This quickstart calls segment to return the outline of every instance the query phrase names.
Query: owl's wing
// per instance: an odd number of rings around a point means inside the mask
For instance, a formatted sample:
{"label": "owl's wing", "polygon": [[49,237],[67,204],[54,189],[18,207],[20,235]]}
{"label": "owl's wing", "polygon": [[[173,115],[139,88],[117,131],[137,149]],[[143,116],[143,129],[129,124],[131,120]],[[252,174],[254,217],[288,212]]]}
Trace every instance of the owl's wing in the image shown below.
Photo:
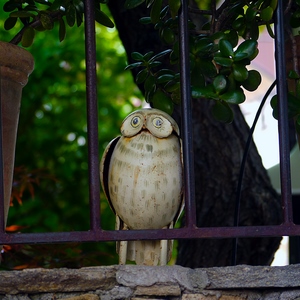
{"label": "owl's wing", "polygon": [[[171,226],[175,226],[175,225],[181,215],[185,205],[184,196],[184,180],[182,180],[183,183],[181,193],[181,203],[179,208],[173,220],[173,225]],[[183,158],[182,145],[182,141],[180,137],[178,137],[178,138],[180,145],[180,152],[182,168],[183,170]],[[182,176],[184,176],[183,173],[182,171]],[[169,228],[171,228],[170,226]]]}
{"label": "owl's wing", "polygon": [[110,206],[113,212],[116,214],[115,210],[112,204],[109,193],[108,183],[109,177],[108,179],[109,169],[112,154],[116,145],[120,138],[120,136],[118,136],[109,143],[106,148],[103,154],[100,164],[100,178],[102,187]]}

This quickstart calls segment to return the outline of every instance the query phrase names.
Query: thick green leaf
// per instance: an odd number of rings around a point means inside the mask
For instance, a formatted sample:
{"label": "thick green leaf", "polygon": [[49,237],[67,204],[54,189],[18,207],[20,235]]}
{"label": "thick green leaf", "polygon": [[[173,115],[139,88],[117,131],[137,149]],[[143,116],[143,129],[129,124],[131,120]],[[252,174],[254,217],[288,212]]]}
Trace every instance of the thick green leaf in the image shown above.
{"label": "thick green leaf", "polygon": [[146,7],[148,8],[152,5],[155,0],[146,0]]}
{"label": "thick green leaf", "polygon": [[217,94],[221,94],[222,93],[226,90],[227,86],[227,81],[225,77],[226,76],[220,75],[219,75],[214,79],[213,84],[214,90],[215,90]]}
{"label": "thick green leaf", "polygon": [[214,57],[214,61],[219,65],[226,67],[230,67],[232,65],[233,61],[231,58],[218,57]]}
{"label": "thick green leaf", "polygon": [[160,69],[160,70],[156,72],[156,76],[158,77],[166,74],[171,75],[172,75],[174,79],[176,73],[172,70],[168,69]]}
{"label": "thick green leaf", "polygon": [[23,47],[30,47],[32,44],[34,40],[35,34],[35,32],[33,28],[31,27],[27,27],[24,32],[22,36],[21,43]]}
{"label": "thick green leaf", "polygon": [[220,51],[223,56],[229,57],[233,56],[233,48],[231,44],[228,40],[224,39],[221,39],[219,42],[219,47]]}
{"label": "thick green leaf", "polygon": [[151,22],[151,18],[149,17],[143,17],[139,19],[139,22],[142,24],[150,24]]}
{"label": "thick green leaf", "polygon": [[239,104],[244,102],[245,100],[245,96],[243,90],[240,88],[239,88],[236,90],[227,92],[221,95],[219,95],[220,99],[221,99],[227,102],[228,103],[235,104]]}
{"label": "thick green leaf", "polygon": [[150,68],[154,68],[162,64],[160,61],[151,61],[148,66]]}
{"label": "thick green leaf", "polygon": [[77,27],[81,26],[82,22],[83,24],[84,8],[84,3],[80,0],[77,2],[79,3],[75,5],[76,13],[76,23]]}
{"label": "thick green leaf", "polygon": [[139,84],[143,83],[147,78],[149,73],[148,69],[144,68],[146,69],[141,70],[136,76],[136,83]]}
{"label": "thick green leaf", "polygon": [[241,82],[245,81],[248,77],[248,71],[246,67],[242,64],[233,64],[233,75],[235,80],[239,82]]}
{"label": "thick green leaf", "polygon": [[71,4],[70,3],[66,9],[66,18],[67,24],[71,27],[73,27],[75,23],[76,17],[76,10],[74,5]]}
{"label": "thick green leaf", "polygon": [[233,29],[237,30],[238,31],[242,29],[242,27],[243,29],[245,25],[245,21],[244,17],[240,17],[235,20],[234,21],[232,24]]}
{"label": "thick green leaf", "polygon": [[[161,10],[160,15],[160,19],[164,19],[167,15],[169,11],[169,7],[167,6],[166,6]],[[171,19],[169,19],[169,20],[165,22],[165,26],[169,26],[170,24]]]}
{"label": "thick green leaf", "polygon": [[144,2],[146,1],[144,0],[126,0],[124,5],[126,9],[130,9],[134,8],[138,6]]}
{"label": "thick green leaf", "polygon": [[149,58],[149,62],[151,62],[168,54],[173,50],[170,49],[166,49],[168,50],[165,50],[155,55],[150,59]]}
{"label": "thick green leaf", "polygon": [[164,111],[169,114],[172,114],[174,107],[174,105],[170,97],[170,96],[165,93],[160,89],[156,89],[158,90],[154,93],[151,101],[153,105],[153,107],[161,110]]}
{"label": "thick green leaf", "polygon": [[[270,3],[270,7],[274,10],[275,10],[277,6],[278,0],[271,0]],[[298,1],[299,2],[299,0],[296,0],[296,3]],[[297,4],[299,5],[299,3]]]}
{"label": "thick green leaf", "polygon": [[267,22],[272,20],[273,15],[274,11],[272,7],[269,6],[265,8],[261,11],[260,16],[263,21]]}
{"label": "thick green leaf", "polygon": [[273,114],[272,112],[274,118],[278,120],[278,99],[277,95],[274,95],[271,100],[270,103],[271,106],[273,110]]}
{"label": "thick green leaf", "polygon": [[174,75],[169,74],[165,74],[160,76],[157,78],[157,83],[160,84],[165,83],[174,79]]}
{"label": "thick green leaf", "polygon": [[246,90],[251,91],[255,91],[258,87],[260,84],[262,79],[260,74],[258,71],[254,70],[250,70],[249,72],[248,70],[248,77],[243,83],[242,81],[242,85]]}
{"label": "thick green leaf", "polygon": [[32,12],[21,10],[23,11],[19,11],[11,12],[9,16],[15,18],[22,18],[35,17],[35,14],[31,13]]}
{"label": "thick green leaf", "polygon": [[136,60],[137,61],[144,61],[144,57],[141,53],[137,52],[132,52],[131,55],[132,59]]}
{"label": "thick green leaf", "polygon": [[65,38],[66,34],[66,27],[65,23],[63,19],[59,19],[59,39],[61,43]]}
{"label": "thick green leaf", "polygon": [[133,63],[126,66],[125,69],[125,70],[132,69],[138,67],[142,65],[142,62],[136,62],[138,63]]}
{"label": "thick green leaf", "polygon": [[40,20],[43,27],[47,30],[52,30],[54,26],[54,23],[51,17],[46,13],[40,13]]}
{"label": "thick green leaf", "polygon": [[191,89],[192,93],[192,98],[208,98],[215,99],[215,100],[219,99],[218,95],[214,92],[212,84],[207,86],[203,87],[193,87],[193,85]]}
{"label": "thick green leaf", "polygon": [[288,95],[288,113],[290,118],[294,118],[296,116],[300,114],[300,99],[289,92]]}
{"label": "thick green leaf", "polygon": [[5,30],[9,30],[13,28],[15,25],[17,21],[17,18],[10,17],[6,19],[4,23],[4,28]]}
{"label": "thick green leaf", "polygon": [[106,14],[102,11],[98,9],[96,9],[95,12],[95,18],[98,23],[109,28],[114,28],[114,24]]}
{"label": "thick green leaf", "polygon": [[172,80],[173,81],[169,81],[164,87],[164,89],[168,92],[173,92],[179,89],[180,87],[180,82],[179,82]]}
{"label": "thick green leaf", "polygon": [[58,10],[62,4],[61,1],[62,0],[54,0],[51,6],[50,7],[50,8],[53,12],[53,10]]}
{"label": "thick green leaf", "polygon": [[236,53],[238,54],[234,55],[233,59],[235,62],[240,61],[248,57],[248,54],[246,53]]}
{"label": "thick green leaf", "polygon": [[228,40],[231,43],[232,47],[236,47],[238,43],[239,37],[236,31],[235,30],[231,30],[227,33],[226,33],[225,37],[227,41]]}
{"label": "thick green leaf", "polygon": [[14,2],[10,1],[6,2],[3,6],[3,10],[6,12],[10,12],[16,9],[16,8],[20,8],[22,7],[21,3]]}
{"label": "thick green leaf", "polygon": [[165,43],[170,44],[174,43],[175,39],[175,35],[172,29],[167,27],[166,28],[162,30],[161,34],[162,38]]}
{"label": "thick green leaf", "polygon": [[268,23],[267,22],[266,26],[268,33],[270,36],[270,37],[275,38],[275,36],[272,28],[270,24]]}
{"label": "thick green leaf", "polygon": [[246,14],[247,15],[245,15],[248,22],[251,21],[249,22],[253,21],[257,13],[258,12],[256,7],[251,7],[251,6],[247,9]]}
{"label": "thick green leaf", "polygon": [[156,90],[156,78],[154,76],[150,75],[146,80],[144,84],[145,91],[150,92],[154,90]]}
{"label": "thick green leaf", "polygon": [[169,5],[172,18],[175,19],[175,17],[176,17],[181,6],[181,0],[169,0]]}
{"label": "thick green leaf", "polygon": [[231,123],[233,120],[234,115],[231,109],[227,103],[223,101],[216,101],[213,107],[212,108],[212,113],[215,119],[216,119],[219,121],[227,123]]}
{"label": "thick green leaf", "polygon": [[146,62],[150,60],[149,59],[153,56],[154,52],[153,51],[149,51],[151,52],[148,52],[143,56],[143,60]]}
{"label": "thick green leaf", "polygon": [[153,4],[150,12],[150,16],[152,23],[156,24],[159,21],[160,17],[160,13],[162,6],[162,0],[155,0]]}
{"label": "thick green leaf", "polygon": [[240,44],[235,52],[235,55],[237,55],[241,53],[246,53],[248,58],[249,57],[250,57],[256,53],[257,47],[258,44],[256,40],[246,40]]}
{"label": "thick green leaf", "polygon": [[201,55],[209,53],[213,47],[214,44],[213,43],[211,39],[207,38],[202,38],[198,40],[194,43],[194,50],[195,54],[199,55],[199,54]]}

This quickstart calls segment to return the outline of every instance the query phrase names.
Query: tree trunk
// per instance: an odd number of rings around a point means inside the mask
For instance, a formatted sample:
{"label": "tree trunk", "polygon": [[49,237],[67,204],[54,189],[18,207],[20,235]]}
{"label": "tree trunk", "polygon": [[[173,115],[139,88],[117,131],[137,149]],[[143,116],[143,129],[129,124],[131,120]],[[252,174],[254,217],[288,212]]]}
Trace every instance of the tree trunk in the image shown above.
{"label": "tree trunk", "polygon": [[[233,226],[236,191],[241,162],[249,130],[247,125],[238,107],[234,107],[235,116],[233,123],[229,125],[218,122],[211,116],[210,109],[212,101],[208,100],[193,100],[194,153],[195,159],[195,174],[197,221],[197,226],[201,227],[222,226]],[[240,217],[240,226],[253,225],[280,224],[281,218],[281,207],[279,198],[271,185],[266,171],[263,167],[260,157],[255,146],[251,145],[242,186]],[[128,55],[128,62],[132,62],[129,54],[134,51],[145,53],[152,50],[156,53],[164,50],[164,46],[160,41],[157,33],[150,24],[146,26],[139,23],[139,18],[150,15],[144,4],[132,10],[125,10],[123,0],[110,0],[108,4],[115,21],[121,39]],[[177,264],[191,268],[202,267],[223,266],[231,264],[232,240],[228,239],[197,239],[193,240],[179,240]],[[250,238],[246,239],[239,239],[237,257],[237,263],[242,264],[263,265],[270,264],[274,254],[280,243],[280,238]],[[175,118],[180,122],[180,110],[176,108]]]}

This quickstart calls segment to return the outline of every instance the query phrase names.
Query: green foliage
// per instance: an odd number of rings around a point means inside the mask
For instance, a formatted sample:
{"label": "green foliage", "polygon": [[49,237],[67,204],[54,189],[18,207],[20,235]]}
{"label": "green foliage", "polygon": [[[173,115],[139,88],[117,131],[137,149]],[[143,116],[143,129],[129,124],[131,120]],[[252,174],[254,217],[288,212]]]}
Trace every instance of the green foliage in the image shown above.
{"label": "green foliage", "polygon": [[131,55],[133,59],[138,61],[129,65],[124,69],[130,69],[138,67],[142,69],[138,73],[136,77],[136,84],[143,84],[145,92],[145,98],[147,102],[152,104],[153,106],[166,112],[170,114],[173,112],[173,101],[172,99],[176,97],[179,92],[179,73],[175,73],[174,71],[166,69],[159,69],[157,72],[157,68],[161,65],[160,59],[167,55],[171,53],[171,48],[155,55],[153,52],[149,52],[144,55],[135,51]]}
{"label": "green foliage", "polygon": [[[291,72],[289,77],[289,81],[290,80],[294,81],[295,85],[295,89],[293,90],[288,91],[287,97],[288,105],[288,115],[290,119],[294,120],[295,128],[298,135],[300,134],[300,78],[295,72]],[[273,117],[278,120],[278,102],[279,100],[277,95],[274,95],[271,100],[271,106],[273,110]]]}
{"label": "green foliage", "polygon": [[[220,102],[213,107],[213,115],[220,121],[231,122],[233,117],[229,104],[239,104],[245,101],[244,89],[251,91],[256,90],[261,82],[261,77],[258,71],[253,70],[249,71],[247,67],[258,54],[258,47],[256,31],[258,32],[258,25],[253,29],[253,21],[257,23],[262,20],[266,23],[272,21],[266,16],[277,1],[253,1],[249,4],[242,1],[231,1],[227,8],[228,17],[235,17],[233,25],[216,32],[204,29],[211,26],[206,23],[203,27],[202,33],[197,34],[196,27],[190,20],[189,24],[190,32],[189,40],[191,71],[192,98],[208,98]],[[179,58],[178,19],[177,14],[181,4],[181,1],[169,1],[167,6],[163,6],[162,2],[157,0],[146,4],[150,9],[150,16],[141,18],[141,23],[146,24],[153,23],[161,39],[170,49],[155,55],[151,52],[144,55],[136,52],[132,54],[132,58],[138,62],[129,65],[126,69],[141,68],[136,77],[136,82],[144,85],[146,100],[153,106],[172,114],[174,105],[180,103],[180,74],[164,67],[158,59],[159,56],[168,55],[170,64],[179,66]],[[126,1],[128,7],[139,5],[143,2]],[[251,31],[241,27],[247,18],[247,26],[251,23]],[[244,37],[245,40],[239,43],[239,37]]]}
{"label": "green foliage", "polygon": [[[287,96],[288,104],[288,112],[289,118],[293,120],[297,134],[300,135],[300,89],[299,60],[298,53],[293,52],[297,52],[299,45],[300,11],[300,4],[299,0],[295,0],[290,3],[289,11],[287,14],[289,18],[286,23],[290,25],[290,28],[286,27],[289,33],[288,38],[285,42],[286,52],[290,52],[291,49],[295,49],[291,51],[292,54],[288,54],[286,69],[288,76],[287,75],[288,87],[288,92]],[[278,119],[278,109],[277,105],[279,100],[277,95],[274,95],[271,101],[271,105],[273,110],[273,114],[274,118]],[[297,57],[294,57],[295,53]]]}
{"label": "green foliage", "polygon": [[[23,27],[17,36],[11,42],[17,44],[21,41],[22,47],[28,47],[32,45],[35,37],[36,31],[52,30],[56,22],[59,27],[59,40],[63,41],[66,35],[66,22],[69,27],[73,27],[75,24],[79,27],[83,23],[84,13],[84,0],[55,0],[51,1],[45,0],[23,0],[19,1],[9,0],[3,4],[3,10],[9,14],[8,18],[5,20],[4,27],[6,30],[10,30],[16,26],[18,19],[23,26]],[[110,28],[114,27],[113,23],[105,12],[101,9],[101,4],[105,3],[105,0],[95,0],[95,19],[98,23]]]}
{"label": "green foliage", "polygon": [[[14,187],[19,187],[14,196],[22,194],[22,206],[15,199],[9,213],[8,225],[16,224],[22,227],[22,232],[39,232],[80,231],[89,229],[88,165],[86,109],[85,56],[83,27],[77,27],[70,28],[68,38],[61,43],[56,39],[60,28],[54,27],[53,31],[41,32],[35,37],[35,42],[29,49],[35,59],[35,69],[23,91],[16,151],[16,167],[24,166],[21,176],[15,176]],[[108,29],[102,26],[96,26],[97,42],[98,46],[97,57],[99,113],[99,137],[100,157],[109,141],[119,134],[120,125],[125,116],[141,103],[142,96],[133,81],[130,73],[124,71],[126,64],[126,54],[115,29]],[[90,243],[81,245],[41,246],[15,246],[5,254],[0,268],[13,268],[25,263],[41,267],[65,266],[78,267],[92,265],[105,265],[117,263],[117,256],[115,252],[115,243]],[[101,222],[104,229],[114,230],[115,218],[108,205],[105,196],[101,192]],[[3,30],[0,34],[9,34]],[[74,253],[78,253],[77,259]]]}

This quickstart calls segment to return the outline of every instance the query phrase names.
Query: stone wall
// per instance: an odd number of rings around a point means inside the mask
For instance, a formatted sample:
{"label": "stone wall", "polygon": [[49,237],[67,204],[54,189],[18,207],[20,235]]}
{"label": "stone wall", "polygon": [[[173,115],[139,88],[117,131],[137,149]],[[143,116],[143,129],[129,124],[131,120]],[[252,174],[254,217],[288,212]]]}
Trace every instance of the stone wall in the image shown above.
{"label": "stone wall", "polygon": [[190,269],[177,266],[151,267],[127,265],[127,266],[94,267],[78,269],[29,269],[21,271],[6,271],[0,272],[0,299],[11,300],[34,300],[38,299],[47,300],[63,299],[72,300],[96,300],[127,299],[136,300],[149,299],[218,300],[254,300],[258,299],[279,300],[300,300],[300,265],[292,265],[284,267],[253,267],[244,265],[233,267],[198,269]]}

